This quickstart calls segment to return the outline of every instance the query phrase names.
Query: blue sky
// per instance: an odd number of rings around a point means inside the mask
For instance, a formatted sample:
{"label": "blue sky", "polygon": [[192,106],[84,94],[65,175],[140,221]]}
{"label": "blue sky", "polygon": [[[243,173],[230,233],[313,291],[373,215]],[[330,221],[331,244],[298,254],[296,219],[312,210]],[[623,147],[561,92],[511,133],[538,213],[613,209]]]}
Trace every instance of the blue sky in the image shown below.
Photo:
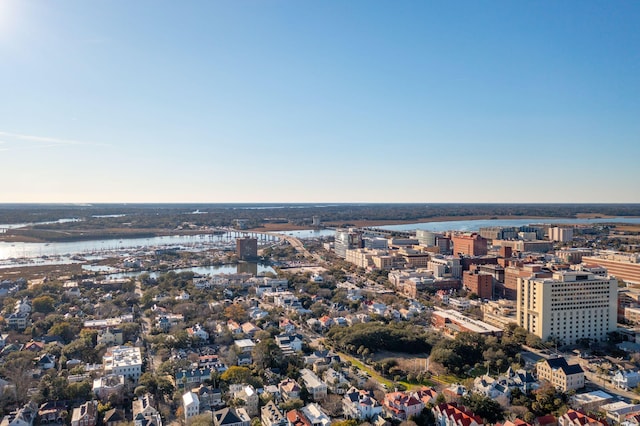
{"label": "blue sky", "polygon": [[0,157],[4,181],[0,202],[640,202],[640,3],[635,1],[574,1],[542,2],[486,1],[313,1],[0,0]]}

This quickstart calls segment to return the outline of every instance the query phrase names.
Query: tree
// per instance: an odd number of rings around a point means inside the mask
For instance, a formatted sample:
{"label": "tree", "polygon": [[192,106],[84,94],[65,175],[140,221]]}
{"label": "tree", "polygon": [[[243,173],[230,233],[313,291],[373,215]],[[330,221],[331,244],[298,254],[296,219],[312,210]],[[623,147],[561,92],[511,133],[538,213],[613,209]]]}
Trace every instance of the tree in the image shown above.
{"label": "tree", "polygon": [[280,366],[283,360],[283,356],[282,351],[273,338],[268,338],[260,341],[254,348],[252,353],[253,359],[255,364],[263,369],[267,368]]}
{"label": "tree", "polygon": [[247,317],[247,312],[245,308],[241,305],[237,303],[235,303],[225,308],[224,313],[225,317],[233,320],[237,322],[243,322]]}
{"label": "tree", "polygon": [[47,314],[55,311],[55,301],[52,297],[47,295],[42,295],[44,296],[37,297],[32,300],[32,307],[34,312],[38,312],[40,313]]}
{"label": "tree", "polygon": [[252,376],[252,372],[249,368],[238,366],[232,366],[222,374],[220,378],[224,381],[230,384],[238,384],[247,383]]}
{"label": "tree", "polygon": [[472,411],[484,419],[487,423],[495,423],[504,419],[504,410],[497,401],[478,393],[473,393],[462,398],[462,404],[468,407]]}

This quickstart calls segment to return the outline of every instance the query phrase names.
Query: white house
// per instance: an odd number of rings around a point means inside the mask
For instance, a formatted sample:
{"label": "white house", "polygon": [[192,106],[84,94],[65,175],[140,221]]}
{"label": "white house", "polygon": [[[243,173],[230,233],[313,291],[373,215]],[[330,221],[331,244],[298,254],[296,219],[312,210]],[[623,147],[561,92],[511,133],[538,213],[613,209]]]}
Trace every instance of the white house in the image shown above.
{"label": "white house", "polygon": [[359,390],[352,386],[346,393],[343,399],[343,412],[346,418],[358,420],[372,418],[382,413],[382,405],[373,397],[373,392],[364,390]]}
{"label": "white house", "polygon": [[640,373],[637,371],[628,371],[622,370],[617,372],[614,376],[612,380],[615,386],[627,390],[637,387],[640,382]]}
{"label": "white house", "polygon": [[191,418],[199,415],[200,411],[200,404],[199,399],[197,394],[191,391],[184,393],[182,398],[185,421],[186,423]]}
{"label": "white house", "polygon": [[326,398],[327,394],[327,385],[318,378],[317,375],[307,368],[300,370],[300,379],[303,381],[304,385],[312,397],[313,401],[318,401]]}
{"label": "white house", "polygon": [[187,332],[190,337],[192,337],[207,341],[209,340],[209,333],[198,323],[193,326],[194,327],[187,328]]}

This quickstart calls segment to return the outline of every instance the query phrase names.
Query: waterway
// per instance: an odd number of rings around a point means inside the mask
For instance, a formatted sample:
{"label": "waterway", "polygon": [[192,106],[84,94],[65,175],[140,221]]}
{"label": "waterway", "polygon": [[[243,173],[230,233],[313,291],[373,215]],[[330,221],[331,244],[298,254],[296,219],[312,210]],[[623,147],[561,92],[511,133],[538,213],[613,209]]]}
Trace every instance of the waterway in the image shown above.
{"label": "waterway", "polygon": [[[64,256],[83,255],[99,253],[112,253],[139,250],[152,250],[160,248],[175,247],[191,251],[198,251],[210,249],[235,249],[235,233],[219,234],[179,235],[144,238],[134,238],[95,240],[68,242],[36,243],[20,242],[0,242],[0,260],[15,258],[38,258],[54,256]],[[282,232],[282,234],[293,236],[304,239],[335,235],[333,230],[299,230]],[[261,234],[256,234],[260,244],[268,242]]]}
{"label": "waterway", "polygon": [[438,232],[449,231],[477,231],[482,227],[490,227],[494,226],[509,227],[517,227],[532,224],[558,224],[585,225],[603,223],[640,224],[640,217],[617,217],[613,218],[591,219],[565,218],[549,218],[527,219],[502,219],[468,220],[432,222],[382,226],[377,228],[388,230],[397,231],[403,231],[426,230]]}

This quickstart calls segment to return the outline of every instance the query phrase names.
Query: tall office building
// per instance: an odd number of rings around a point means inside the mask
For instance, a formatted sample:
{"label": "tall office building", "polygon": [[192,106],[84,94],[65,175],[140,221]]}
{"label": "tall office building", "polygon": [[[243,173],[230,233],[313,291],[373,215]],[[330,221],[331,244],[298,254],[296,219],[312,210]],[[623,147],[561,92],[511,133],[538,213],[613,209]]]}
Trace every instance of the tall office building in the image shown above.
{"label": "tall office building", "polygon": [[236,254],[240,260],[256,260],[258,256],[257,253],[257,238],[237,238],[236,241]]}
{"label": "tall office building", "polygon": [[336,231],[334,243],[334,249],[337,256],[342,258],[346,258],[346,251],[362,247],[362,234],[354,231],[350,229],[337,229]]}
{"label": "tall office building", "polygon": [[566,271],[553,273],[552,278],[519,278],[517,286],[517,314],[518,324],[545,341],[551,338],[556,338],[563,344],[574,344],[581,339],[600,341],[607,340],[607,333],[616,330],[617,310],[617,281],[613,278],[597,275],[588,270],[582,271]]}

